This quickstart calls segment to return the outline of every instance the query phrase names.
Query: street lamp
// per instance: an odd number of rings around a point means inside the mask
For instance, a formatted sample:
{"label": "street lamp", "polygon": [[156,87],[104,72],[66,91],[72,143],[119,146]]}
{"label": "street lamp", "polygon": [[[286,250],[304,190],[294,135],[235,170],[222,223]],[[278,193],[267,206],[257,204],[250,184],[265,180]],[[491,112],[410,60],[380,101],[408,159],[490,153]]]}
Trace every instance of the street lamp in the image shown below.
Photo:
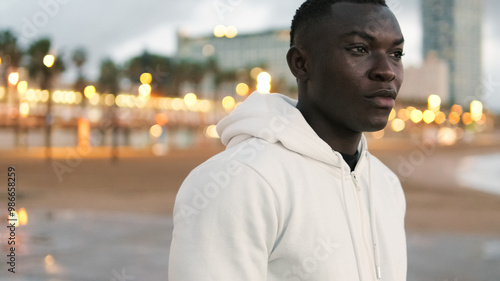
{"label": "street lamp", "polygon": [[[47,110],[45,121],[46,127],[45,137],[46,149],[46,157],[50,162],[51,156],[51,150],[52,142],[51,144],[52,124],[53,120],[52,117],[52,104],[50,92],[48,93]],[[43,60],[43,64],[49,69],[53,66],[55,61],[55,57],[52,55],[48,54],[44,56]],[[47,77],[48,74],[50,78],[50,71],[48,71],[45,75],[44,79],[51,79]]]}

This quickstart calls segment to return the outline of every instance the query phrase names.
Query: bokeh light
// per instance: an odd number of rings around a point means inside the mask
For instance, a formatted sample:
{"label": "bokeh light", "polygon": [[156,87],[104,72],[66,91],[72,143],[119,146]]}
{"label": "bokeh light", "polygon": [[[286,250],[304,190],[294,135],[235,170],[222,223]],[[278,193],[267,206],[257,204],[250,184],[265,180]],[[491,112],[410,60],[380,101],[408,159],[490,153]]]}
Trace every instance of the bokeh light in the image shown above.
{"label": "bokeh light", "polygon": [[19,224],[22,225],[26,225],[28,222],[28,216],[26,211],[25,208],[20,208],[19,211],[19,215],[18,213],[19,219]]}
{"label": "bokeh light", "polygon": [[213,33],[215,37],[224,37],[226,33],[226,26],[222,25],[219,25],[215,26]]}
{"label": "bokeh light", "polygon": [[459,116],[463,114],[463,110],[462,106],[455,104],[451,107],[451,112],[454,112],[458,114]]}
{"label": "bokeh light", "polygon": [[410,118],[410,111],[407,109],[400,109],[398,112],[397,117],[402,120],[404,121],[408,121]]}
{"label": "bokeh light", "polygon": [[436,111],[438,111],[440,108],[441,102],[441,98],[437,95],[430,95],[428,99],[428,106],[429,110]]}
{"label": "bokeh light", "polygon": [[223,107],[226,111],[230,111],[235,107],[235,103],[236,103],[234,98],[230,96],[227,96],[223,98],[222,103]]}
{"label": "bokeh light", "polygon": [[44,56],[43,60],[43,64],[47,67],[49,68],[53,66],[55,61],[55,57],[54,56],[49,54],[49,55]]}
{"label": "bokeh light", "polygon": [[481,119],[482,118],[483,110],[483,104],[479,101],[476,100],[472,101],[470,105],[470,109],[471,117],[473,121],[477,121]]}
{"label": "bokeh light", "polygon": [[465,125],[469,125],[473,123],[475,121],[472,118],[472,117],[471,113],[467,112],[465,112],[462,116],[462,121]]}
{"label": "bokeh light", "polygon": [[97,94],[91,95],[93,96],[89,99],[89,103],[95,106],[96,105],[98,105],[100,100],[100,95],[96,93]]}
{"label": "bokeh light", "polygon": [[179,111],[183,109],[183,105],[184,103],[182,99],[178,98],[174,98],[171,103],[171,106],[174,111]]}
{"label": "bokeh light", "polygon": [[215,49],[213,45],[209,44],[207,44],[203,47],[202,52],[205,57],[209,57],[211,56],[215,53]]}
{"label": "bokeh light", "polygon": [[450,123],[450,124],[455,125],[459,123],[461,119],[460,114],[458,112],[454,111],[453,111],[451,112],[450,113],[448,118]]}
{"label": "bokeh light", "polygon": [[246,96],[248,94],[249,90],[249,88],[247,84],[243,83],[239,83],[236,87],[236,93],[240,96]]}
{"label": "bokeh light", "polygon": [[140,77],[140,82],[143,84],[150,84],[152,82],[152,78],[153,79],[151,74],[146,72],[147,73],[142,73]]}
{"label": "bokeh light", "polygon": [[25,94],[28,88],[28,85],[27,81],[20,81],[17,85],[17,87],[18,93],[22,95]]}
{"label": "bokeh light", "polygon": [[19,79],[19,73],[17,72],[13,72],[9,74],[8,79],[9,83],[13,85],[16,85],[18,83]]}
{"label": "bokeh light", "polygon": [[442,127],[438,132],[438,140],[439,144],[449,146],[455,144],[457,141],[457,134],[455,130],[451,128],[446,127]]}
{"label": "bokeh light", "polygon": [[151,126],[150,130],[150,134],[151,136],[156,138],[160,137],[163,131],[162,127],[160,125],[156,124],[152,126]]}
{"label": "bokeh light", "polygon": [[392,130],[396,132],[401,132],[405,127],[405,121],[402,120],[398,118],[392,120],[391,125]]}
{"label": "bokeh light", "polygon": [[168,123],[168,117],[166,113],[160,113],[156,115],[155,120],[158,125],[162,126]]}
{"label": "bokeh light", "polygon": [[421,110],[416,109],[412,111],[411,110],[410,118],[412,122],[417,123],[421,122],[423,118],[423,114]]}
{"label": "bokeh light", "polygon": [[89,85],[84,88],[84,94],[86,98],[91,99],[96,92],[96,90],[94,86],[93,85]]}
{"label": "bokeh light", "polygon": [[28,102],[26,101],[22,101],[24,102],[21,102],[19,107],[19,111],[22,117],[27,117],[29,115],[30,107]]}
{"label": "bokeh light", "polygon": [[436,118],[435,112],[431,110],[425,110],[422,117],[424,122],[428,124],[429,124],[435,121],[435,116]]}
{"label": "bokeh light", "polygon": [[184,96],[184,103],[189,107],[190,107],[194,106],[197,102],[197,98],[196,94],[192,93],[189,93]]}
{"label": "bokeh light", "polygon": [[47,102],[49,98],[49,92],[46,90],[44,90],[40,92],[40,100],[43,102]]}
{"label": "bokeh light", "polygon": [[225,36],[228,38],[233,38],[237,36],[238,32],[236,27],[232,26],[228,26],[225,31]]}
{"label": "bokeh light", "polygon": [[437,124],[441,124],[445,122],[446,121],[446,117],[445,113],[444,113],[440,111],[437,113],[436,114],[435,119],[435,123]]}
{"label": "bokeh light", "polygon": [[112,106],[115,102],[115,98],[113,94],[106,94],[104,97],[104,101],[105,105],[110,106]]}
{"label": "bokeh light", "polygon": [[271,85],[268,83],[259,83],[257,86],[257,91],[263,94],[265,94],[270,93]]}
{"label": "bokeh light", "polygon": [[214,138],[219,138],[219,136],[216,129],[216,125],[210,125],[205,128],[204,133],[207,137]]}
{"label": "bokeh light", "polygon": [[140,95],[144,97],[149,96],[151,92],[151,86],[148,84],[142,84],[143,85],[139,86],[139,89],[138,90]]}
{"label": "bokeh light", "polygon": [[271,81],[271,75],[268,73],[266,72],[262,72],[258,74],[257,79],[258,83],[270,83]]}

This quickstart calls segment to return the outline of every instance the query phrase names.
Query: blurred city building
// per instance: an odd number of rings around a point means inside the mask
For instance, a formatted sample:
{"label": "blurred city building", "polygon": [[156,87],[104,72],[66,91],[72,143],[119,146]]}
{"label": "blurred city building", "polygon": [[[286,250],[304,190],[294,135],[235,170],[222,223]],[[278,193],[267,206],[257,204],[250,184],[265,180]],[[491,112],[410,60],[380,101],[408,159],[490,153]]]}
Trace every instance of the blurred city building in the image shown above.
{"label": "blurred city building", "polygon": [[[234,86],[236,82],[246,82],[253,83],[248,75],[253,68],[260,68],[270,74],[272,78],[272,92],[281,92],[285,93],[296,92],[296,83],[295,79],[289,70],[286,59],[286,54],[289,48],[290,35],[288,29],[278,29],[248,34],[238,34],[234,27],[230,27],[219,26],[214,29],[214,34],[203,36],[191,37],[180,30],[177,34],[177,60],[189,60],[199,62],[207,62],[211,60],[215,62],[219,68],[221,74],[235,72],[235,81],[225,81],[230,83],[226,83],[225,87],[213,87],[214,81],[221,78],[215,77],[207,78],[204,84],[202,93],[213,93],[214,89],[218,91],[222,96],[235,94]],[[251,89],[253,85],[249,85]],[[193,89],[185,89],[188,91]]]}
{"label": "blurred city building", "polygon": [[423,40],[423,53],[424,57],[431,51],[437,52],[438,56],[447,62],[449,70],[449,103],[452,104],[456,103],[465,106],[473,100],[482,98],[478,85],[480,84],[482,65],[481,61],[482,38],[483,0],[471,0],[467,1],[459,0],[422,0]]}
{"label": "blurred city building", "polygon": [[399,101],[406,103],[413,103],[418,104],[427,103],[428,97],[430,94],[439,96],[444,104],[448,104],[450,102],[449,97],[449,88],[448,79],[449,73],[447,63],[442,59],[440,59],[435,51],[429,51],[421,66],[412,66],[405,68],[405,77],[398,96]]}

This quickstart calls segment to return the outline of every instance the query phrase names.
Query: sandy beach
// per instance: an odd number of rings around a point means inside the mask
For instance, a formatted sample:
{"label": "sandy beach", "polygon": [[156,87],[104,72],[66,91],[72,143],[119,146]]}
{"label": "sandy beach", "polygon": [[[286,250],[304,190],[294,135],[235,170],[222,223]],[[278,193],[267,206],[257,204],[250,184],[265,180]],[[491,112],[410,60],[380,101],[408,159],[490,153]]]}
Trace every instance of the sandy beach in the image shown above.
{"label": "sandy beach", "polygon": [[[110,280],[126,270],[141,280],[165,280],[172,226],[171,217],[176,193],[183,180],[193,168],[224,148],[213,144],[186,150],[172,150],[167,155],[158,157],[146,150],[120,149],[119,161],[110,161],[108,148],[94,148],[88,153],[82,153],[73,148],[54,148],[52,162],[46,162],[43,149],[0,151],[0,182],[7,182],[7,166],[15,166],[17,173],[17,205],[26,209],[30,219],[28,225],[20,230],[23,238],[20,256],[24,265],[14,279],[10,279],[2,267],[1,280]],[[500,259],[500,196],[466,187],[456,180],[456,169],[461,160],[468,156],[500,153],[500,143],[495,141],[473,145],[461,144],[451,147],[412,144],[402,139],[387,139],[368,143],[370,150],[400,176],[407,200],[406,228],[408,233],[409,281],[442,281],[446,280],[499,281],[500,269],[496,265]],[[49,255],[59,267],[49,266],[46,259]],[[0,206],[7,206],[7,197],[1,196]]]}
{"label": "sandy beach", "polygon": [[[19,187],[18,200],[26,209],[39,208],[86,210],[109,212],[141,213],[171,216],[176,193],[183,180],[192,169],[219,151],[223,150],[223,146],[213,145],[200,148],[171,151],[165,156],[157,157],[146,151],[124,149],[120,150],[120,159],[114,164],[109,158],[109,150],[105,148],[93,148],[90,153],[81,154],[73,148],[55,148],[53,162],[49,164],[43,157],[43,150],[39,149],[5,152],[0,152],[0,165],[4,171],[8,165],[14,165],[18,172]],[[409,230],[424,231],[454,231],[459,232],[500,234],[500,196],[468,188],[459,183],[454,175],[457,164],[466,156],[499,153],[500,145],[481,145],[477,146],[459,145],[452,147],[430,147],[409,144],[403,140],[370,143],[370,151],[399,175],[406,195],[407,205],[406,225]],[[0,197],[0,204],[6,203],[6,197]],[[4,172],[0,177],[6,181]]]}

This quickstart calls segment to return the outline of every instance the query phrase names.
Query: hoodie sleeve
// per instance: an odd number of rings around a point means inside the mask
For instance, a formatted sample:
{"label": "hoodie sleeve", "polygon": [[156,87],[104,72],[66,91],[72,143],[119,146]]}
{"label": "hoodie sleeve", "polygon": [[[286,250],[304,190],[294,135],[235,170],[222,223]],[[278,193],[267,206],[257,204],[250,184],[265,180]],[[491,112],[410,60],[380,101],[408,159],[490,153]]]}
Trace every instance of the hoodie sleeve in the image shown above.
{"label": "hoodie sleeve", "polygon": [[268,258],[273,248],[278,226],[276,198],[268,183],[254,169],[234,160],[225,160],[205,164],[191,173],[181,187],[177,196],[174,211],[174,228],[169,261],[169,281],[203,281],[266,280],[268,262]]}

